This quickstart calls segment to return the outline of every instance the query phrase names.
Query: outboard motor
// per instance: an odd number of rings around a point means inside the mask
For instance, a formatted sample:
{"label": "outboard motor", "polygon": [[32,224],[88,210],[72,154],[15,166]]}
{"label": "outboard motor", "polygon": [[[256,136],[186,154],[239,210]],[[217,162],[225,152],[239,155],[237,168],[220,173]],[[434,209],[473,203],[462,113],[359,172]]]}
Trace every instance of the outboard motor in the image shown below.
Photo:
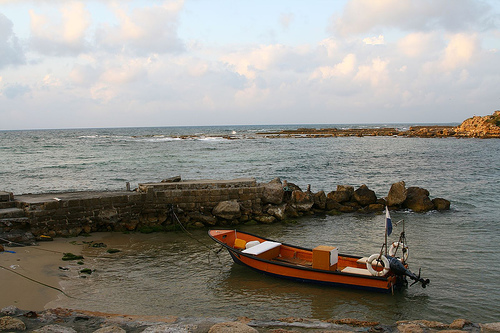
{"label": "outboard motor", "polygon": [[398,258],[391,256],[386,256],[387,260],[388,258],[390,268],[392,272],[399,276],[407,276],[411,279],[415,281],[410,286],[414,285],[415,283],[420,282],[423,288],[424,288],[430,283],[430,279],[424,279],[420,277],[420,268],[418,276],[413,273],[407,268],[404,265]]}

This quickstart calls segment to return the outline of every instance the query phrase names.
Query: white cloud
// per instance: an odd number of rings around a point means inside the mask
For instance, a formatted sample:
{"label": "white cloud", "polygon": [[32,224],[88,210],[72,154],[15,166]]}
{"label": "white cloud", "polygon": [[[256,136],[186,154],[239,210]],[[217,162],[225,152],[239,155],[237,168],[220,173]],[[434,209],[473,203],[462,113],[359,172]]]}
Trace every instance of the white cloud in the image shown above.
{"label": "white cloud", "polygon": [[442,29],[453,32],[472,29],[490,29],[494,28],[493,19],[490,15],[491,7],[486,2],[471,0],[421,0],[417,1],[411,0],[349,0],[346,5],[341,15],[332,18],[331,32],[343,36],[348,36],[388,28],[395,28],[412,31],[428,31],[432,29]]}
{"label": "white cloud", "polygon": [[342,61],[334,66],[322,66],[316,69],[312,74],[310,78],[313,79],[327,79],[332,77],[336,77],[345,76],[350,74],[354,71],[356,63],[356,55],[351,53],[346,55]]}
{"label": "white cloud", "polygon": [[446,48],[444,58],[442,64],[443,67],[448,70],[452,70],[462,66],[465,66],[470,63],[479,46],[476,35],[456,34],[451,36],[448,44]]}
{"label": "white cloud", "polygon": [[25,56],[17,37],[16,36],[13,31],[13,23],[4,15],[0,12],[0,69],[9,65],[19,65],[25,63]]}
{"label": "white cloud", "polygon": [[384,37],[383,35],[379,35],[378,37],[368,37],[363,39],[363,42],[368,45],[378,45],[385,44]]}
{"label": "white cloud", "polygon": [[119,21],[118,26],[112,26],[108,24],[104,24],[99,27],[96,34],[96,39],[100,47],[115,52],[129,52],[137,55],[141,55],[153,53],[160,53],[179,52],[184,50],[184,43],[177,37],[178,16],[183,5],[183,1],[166,1],[161,5],[155,5],[148,7],[137,8],[130,10],[120,2],[113,2],[110,7]]}
{"label": "white cloud", "polygon": [[78,54],[84,51],[87,43],[85,39],[86,33],[90,25],[90,14],[85,7],[84,3],[72,1],[63,4],[60,8],[60,17],[56,19],[50,16],[36,13],[33,9],[29,11],[31,22],[32,43],[35,49],[44,54],[60,56],[65,55]]}
{"label": "white cloud", "polygon": [[400,51],[407,57],[416,58],[430,54],[434,54],[436,49],[437,50],[443,47],[444,43],[438,36],[436,33],[426,33],[418,32],[408,34],[398,41],[397,46]]}

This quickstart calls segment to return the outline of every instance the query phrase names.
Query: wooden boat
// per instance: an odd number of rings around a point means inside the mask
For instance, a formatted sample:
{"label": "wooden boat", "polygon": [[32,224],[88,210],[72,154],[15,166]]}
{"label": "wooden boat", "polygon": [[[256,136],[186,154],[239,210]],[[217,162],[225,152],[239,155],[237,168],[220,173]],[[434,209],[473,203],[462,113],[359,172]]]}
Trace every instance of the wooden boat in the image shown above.
{"label": "wooden boat", "polygon": [[[393,256],[386,256],[375,254],[369,257],[356,256],[338,253],[337,248],[330,246],[318,246],[313,249],[307,249],[278,242],[248,233],[235,230],[209,230],[209,236],[227,250],[235,262],[271,276],[279,277],[304,282],[317,283],[330,286],[354,288],[380,292],[390,292],[395,287],[406,283],[405,275],[418,282],[424,287],[430,282],[419,277],[409,271],[404,261]],[[406,246],[397,242],[396,246]]]}

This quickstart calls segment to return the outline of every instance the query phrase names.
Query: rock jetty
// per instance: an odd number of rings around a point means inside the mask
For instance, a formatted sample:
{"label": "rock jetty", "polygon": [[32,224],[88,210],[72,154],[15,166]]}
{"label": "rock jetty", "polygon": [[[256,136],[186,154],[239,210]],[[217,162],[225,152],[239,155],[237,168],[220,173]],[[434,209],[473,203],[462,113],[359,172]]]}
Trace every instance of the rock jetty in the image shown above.
{"label": "rock jetty", "polygon": [[457,333],[462,332],[477,333],[500,332],[500,322],[488,323],[474,323],[465,319],[457,319],[448,324],[436,321],[423,320],[399,321],[389,324],[384,324],[374,321],[366,321],[348,318],[322,320],[290,317],[271,320],[261,320],[244,317],[236,318],[184,318],[173,316],[139,316],[114,314],[57,308],[39,312],[19,310],[15,307],[11,306],[0,310],[0,332],[18,332],[103,333],[111,333],[134,332],[141,333],[164,332],[219,333],[238,332],[244,333],[271,332],[344,332],[419,333],[430,332]]}
{"label": "rock jetty", "polygon": [[445,126],[439,125],[417,126],[413,126],[406,130],[400,130],[391,127],[383,128],[350,128],[346,129],[330,128],[319,129],[309,128],[301,128],[294,130],[285,130],[277,132],[262,132],[257,134],[270,138],[292,137],[299,138],[315,138],[355,136],[359,137],[368,136],[389,136],[435,138],[451,137],[464,138],[500,138],[500,111],[495,111],[492,115],[482,116],[475,116],[464,121],[458,126]]}
{"label": "rock jetty", "polygon": [[322,190],[313,194],[309,185],[305,191],[295,184],[277,178],[267,183],[258,183],[252,178],[225,180],[212,180],[183,181],[178,177],[157,183],[141,183],[136,191],[99,192],[77,192],[14,196],[10,193],[0,194],[0,238],[9,241],[24,243],[45,237],[65,237],[100,231],[134,231],[147,232],[171,230],[181,227],[197,228],[255,223],[267,224],[312,214],[371,213],[383,212],[386,205],[391,209],[409,209],[419,213],[431,210],[446,210],[450,208],[450,201],[442,198],[431,199],[429,191],[418,187],[407,187],[404,181],[393,184],[385,198],[378,198],[373,190],[364,184],[356,188],[350,185],[338,185],[336,190],[326,193]]}

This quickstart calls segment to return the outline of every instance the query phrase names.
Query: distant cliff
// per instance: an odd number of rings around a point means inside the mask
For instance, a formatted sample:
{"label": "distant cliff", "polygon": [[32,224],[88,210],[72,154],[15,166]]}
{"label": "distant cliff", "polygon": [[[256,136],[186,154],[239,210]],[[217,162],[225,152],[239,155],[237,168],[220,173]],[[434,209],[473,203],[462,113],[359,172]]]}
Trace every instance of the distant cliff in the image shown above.
{"label": "distant cliff", "polygon": [[495,111],[492,115],[484,116],[475,116],[466,120],[459,126],[455,128],[455,136],[462,137],[468,137],[491,138],[500,138],[500,111]]}

